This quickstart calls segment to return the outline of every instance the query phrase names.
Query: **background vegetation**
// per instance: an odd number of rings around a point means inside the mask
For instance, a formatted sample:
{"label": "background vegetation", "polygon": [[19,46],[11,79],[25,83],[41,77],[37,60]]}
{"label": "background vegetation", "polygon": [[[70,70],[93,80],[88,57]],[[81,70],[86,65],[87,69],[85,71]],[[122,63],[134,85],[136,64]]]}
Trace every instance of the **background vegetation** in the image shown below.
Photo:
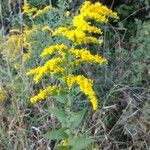
{"label": "background vegetation", "polygon": [[[119,13],[119,20],[110,22],[110,23],[101,27],[104,29],[103,44],[99,45],[87,45],[92,48],[93,53],[101,54],[108,59],[108,64],[100,68],[94,65],[86,65],[77,69],[76,71],[94,79],[95,85],[94,89],[99,100],[100,106],[99,110],[94,112],[89,109],[88,113],[81,124],[80,128],[77,129],[76,133],[85,133],[93,138],[96,142],[88,149],[103,150],[149,150],[150,148],[150,24],[150,4],[149,0],[116,0],[108,1],[98,0]],[[29,0],[30,6],[41,9],[52,3],[54,10],[46,13],[33,20],[28,16],[20,14],[23,2],[15,0],[12,1],[0,0],[0,52],[0,149],[5,150],[40,150],[53,149],[57,143],[55,140],[48,140],[40,136],[50,130],[57,129],[61,126],[56,117],[45,110],[46,108],[53,107],[53,103],[48,100],[37,104],[33,106],[29,100],[32,95],[38,91],[41,87],[45,87],[47,79],[41,84],[34,85],[32,79],[29,79],[26,75],[27,70],[36,66],[43,64],[43,60],[39,59],[39,55],[46,46],[57,42],[61,43],[63,39],[59,38],[50,38],[51,31],[62,25],[68,25],[74,14],[78,13],[78,9],[83,1],[79,1],[70,12],[70,17],[66,16],[66,10],[71,6],[71,1],[67,1]],[[15,29],[21,30],[27,27],[33,27],[33,25],[39,27],[33,29],[30,33],[26,28],[26,41],[31,43],[27,49],[16,46],[19,40],[20,36]],[[75,100],[74,110],[83,107],[79,99],[84,96],[79,93]],[[27,62],[25,59],[30,50],[30,58]],[[48,26],[51,30],[42,30],[44,26]],[[12,41],[11,38],[15,35],[16,39]]]}

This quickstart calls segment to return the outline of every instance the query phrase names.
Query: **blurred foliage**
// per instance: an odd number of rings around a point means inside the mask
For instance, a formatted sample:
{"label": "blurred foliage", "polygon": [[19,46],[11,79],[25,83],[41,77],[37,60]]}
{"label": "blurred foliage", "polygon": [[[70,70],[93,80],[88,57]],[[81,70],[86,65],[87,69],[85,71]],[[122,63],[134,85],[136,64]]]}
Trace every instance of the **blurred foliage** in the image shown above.
{"label": "blurred foliage", "polygon": [[137,28],[136,36],[135,37],[131,37],[131,41],[133,44],[132,50],[133,49],[132,53],[132,57],[131,61],[133,68],[133,72],[132,81],[134,84],[138,84],[138,81],[142,83],[140,84],[144,84],[148,85],[150,80],[150,35],[150,25],[149,27],[150,22],[149,21],[141,23],[141,21],[140,20],[136,20]]}

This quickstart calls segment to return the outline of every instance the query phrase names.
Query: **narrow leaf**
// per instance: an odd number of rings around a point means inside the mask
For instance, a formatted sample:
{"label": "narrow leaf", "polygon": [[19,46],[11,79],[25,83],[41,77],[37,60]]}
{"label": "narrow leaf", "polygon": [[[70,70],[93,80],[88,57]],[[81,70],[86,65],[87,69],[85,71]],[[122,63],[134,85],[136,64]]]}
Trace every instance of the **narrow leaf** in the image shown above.
{"label": "narrow leaf", "polygon": [[69,145],[73,148],[70,150],[82,150],[88,147],[90,143],[91,144],[93,141],[93,140],[89,138],[83,137],[84,136],[80,137],[70,138],[68,140]]}
{"label": "narrow leaf", "polygon": [[76,112],[72,112],[71,115],[70,120],[71,124],[71,128],[74,129],[79,126],[79,125],[83,119],[85,114],[87,110],[88,109],[83,109],[82,111]]}
{"label": "narrow leaf", "polygon": [[44,137],[44,138],[56,140],[60,140],[68,138],[68,136],[65,132],[66,128],[62,128],[58,130],[55,130],[48,132],[42,136]]}
{"label": "narrow leaf", "polygon": [[47,110],[48,112],[53,114],[57,117],[60,122],[61,122],[62,126],[66,126],[65,125],[67,121],[67,115],[64,111],[54,108],[49,109]]}

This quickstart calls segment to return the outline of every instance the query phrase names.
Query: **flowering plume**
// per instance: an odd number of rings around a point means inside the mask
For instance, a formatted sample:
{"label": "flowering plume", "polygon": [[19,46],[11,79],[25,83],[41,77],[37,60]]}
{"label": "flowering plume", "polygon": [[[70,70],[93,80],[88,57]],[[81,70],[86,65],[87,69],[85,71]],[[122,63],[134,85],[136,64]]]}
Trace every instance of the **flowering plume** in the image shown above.
{"label": "flowering plume", "polygon": [[[101,24],[104,24],[108,22],[109,18],[118,18],[116,13],[113,12],[105,6],[98,2],[92,5],[88,0],[81,6],[80,13],[73,18],[72,22],[69,27],[60,27],[53,32],[53,36],[62,36],[66,37],[69,42],[70,40],[70,45],[60,44],[56,44],[51,46],[44,49],[40,56],[43,58],[49,56],[53,58],[49,60],[42,66],[29,71],[27,74],[30,75],[34,75],[35,82],[39,82],[44,75],[48,73],[55,76],[59,80],[65,84],[60,87],[64,90],[69,91],[77,84],[82,92],[88,97],[91,103],[94,111],[98,108],[98,101],[95,93],[93,89],[93,81],[87,78],[82,75],[75,75],[73,74],[75,67],[82,63],[92,63],[105,64],[107,63],[107,59],[99,55],[93,55],[90,51],[85,48],[77,49],[76,47],[83,44],[88,43],[101,43],[103,42],[93,35],[95,34],[102,35],[102,30],[96,26],[92,24],[92,19]],[[41,99],[45,99],[49,95],[50,95],[55,88],[57,91],[57,86],[50,86],[44,90],[40,91],[40,93],[31,99],[32,104],[33,103]],[[61,76],[57,76],[58,73]]]}
{"label": "flowering plume", "polygon": [[94,4],[92,4],[88,1],[86,1],[82,6],[80,10],[80,14],[79,14],[73,18],[73,22],[71,27],[70,28],[66,27],[61,27],[57,29],[56,30],[53,34],[54,35],[61,35],[67,38],[72,41],[75,45],[86,43],[101,43],[102,41],[91,35],[90,35],[91,33],[100,34],[100,35],[103,33],[101,29],[97,27],[90,22],[92,20],[94,20],[102,24],[107,23],[109,17],[116,18],[118,18],[117,13],[113,12],[105,6],[98,2]]}

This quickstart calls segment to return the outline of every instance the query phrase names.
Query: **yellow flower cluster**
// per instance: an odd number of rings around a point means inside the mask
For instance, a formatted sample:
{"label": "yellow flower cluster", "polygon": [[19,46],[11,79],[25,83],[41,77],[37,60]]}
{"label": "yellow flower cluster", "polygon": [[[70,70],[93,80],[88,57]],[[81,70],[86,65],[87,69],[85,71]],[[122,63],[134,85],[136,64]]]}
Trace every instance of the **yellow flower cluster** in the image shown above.
{"label": "yellow flower cluster", "polygon": [[95,93],[95,91],[94,93],[92,86],[93,88],[93,81],[84,77],[83,75],[73,76],[74,75],[69,75],[67,78],[67,83],[70,89],[71,88],[75,85],[73,84],[78,84],[80,88],[81,92],[82,92],[87,96],[88,96],[91,103],[92,103],[93,109],[94,110],[96,110],[98,106],[97,97],[96,99]]}
{"label": "yellow flower cluster", "polygon": [[57,94],[59,94],[60,90],[60,88],[56,86],[49,86],[45,89],[44,90],[40,90],[40,92],[35,96],[30,99],[31,103],[34,103],[40,100],[42,100],[46,98],[55,92]]}
{"label": "yellow flower cluster", "polygon": [[67,45],[61,44],[58,44],[54,45],[44,49],[44,50],[41,54],[41,55],[39,56],[44,57],[48,55],[50,55],[56,52],[60,52],[58,53],[62,55],[60,56],[66,56],[66,54],[68,54],[72,56],[74,55],[75,56],[75,60],[72,60],[71,64],[74,65],[78,65],[80,63],[86,62],[91,63],[95,62],[96,63],[103,64],[107,63],[107,59],[102,57],[103,56],[95,55],[91,54],[89,50],[83,49],[70,49],[69,51],[69,47],[65,46]]}
{"label": "yellow flower cluster", "polygon": [[73,26],[76,27],[77,30],[82,30],[82,31],[91,33],[102,34],[102,33],[101,29],[91,25],[91,23],[86,21],[83,16],[82,13],[81,15],[75,16],[73,20]]}
{"label": "yellow flower cluster", "polygon": [[72,41],[73,41],[74,44],[93,43],[98,43],[102,42],[100,39],[100,41],[95,37],[92,35],[89,33],[102,34],[102,30],[93,25],[91,25],[91,23],[89,19],[93,19],[100,23],[107,23],[108,21],[108,17],[118,18],[116,13],[113,12],[105,6],[98,2],[94,4],[92,4],[88,1],[86,1],[83,5],[80,10],[80,14],[74,17],[73,21],[73,25],[70,28],[62,27],[59,28],[54,31],[53,35],[62,35]]}
{"label": "yellow flower cluster", "polygon": [[19,33],[17,32],[12,32],[11,30],[10,35],[6,36],[6,39],[4,43],[0,45],[0,55],[1,53],[4,57],[6,56],[8,58],[10,65],[14,67],[16,69],[20,68],[21,66],[22,65],[18,63],[18,59],[21,55],[21,37]]}
{"label": "yellow flower cluster", "polygon": [[108,21],[108,17],[110,17],[118,19],[118,16],[116,12],[114,12],[110,9],[98,2],[97,2],[93,4],[90,3],[92,2],[87,1],[82,5],[82,9],[81,7],[80,11],[83,18],[87,17],[85,18],[89,19],[93,19],[99,22],[100,23],[107,23]]}
{"label": "yellow flower cluster", "polygon": [[33,15],[33,18],[37,17],[46,13],[53,8],[52,7],[50,4],[49,6],[47,6],[42,9],[37,11],[35,15]]}
{"label": "yellow flower cluster", "polygon": [[[91,54],[87,49],[75,49],[74,46],[76,46],[80,44],[89,43],[100,43],[103,41],[98,39],[98,38],[93,36],[93,34],[97,34],[101,35],[102,33],[101,29],[93,25],[92,26],[91,20],[94,20],[100,23],[107,23],[109,17],[117,18],[117,14],[113,12],[105,6],[104,6],[100,3],[91,4],[89,1],[86,1],[81,8],[80,13],[81,14],[76,15],[73,19],[72,25],[69,27],[60,27],[53,32],[53,36],[60,35],[65,36],[68,40],[72,41],[72,48],[69,47],[64,44],[59,44],[53,45],[44,49],[40,56],[45,57],[49,55],[56,54],[53,59],[48,60],[44,65],[31,70],[26,74],[29,75],[34,75],[34,78],[35,82],[39,82],[43,76],[47,73],[54,74],[61,73],[62,76],[59,79],[65,82],[69,88],[71,88],[76,84],[78,84],[80,88],[80,91],[84,93],[89,99],[92,104],[93,109],[96,110],[98,107],[98,102],[95,93],[93,89],[93,81],[81,75],[75,76],[76,75],[71,75],[71,71],[68,72],[68,69],[73,70],[76,65],[83,62],[104,64],[107,63],[107,59],[103,58],[102,56],[96,55]],[[55,90],[57,90],[57,87],[53,86],[52,88],[51,86],[43,90],[41,90],[39,94],[32,98],[31,97],[31,102],[35,102],[41,99],[44,99],[51,93]],[[52,7],[48,6],[42,10],[40,10],[33,16],[35,17],[42,14],[43,13],[48,11]],[[49,30],[49,27],[44,27],[41,31],[48,30]],[[66,68],[69,67],[70,65],[70,68]],[[62,80],[65,79],[67,80]]]}
{"label": "yellow flower cluster", "polygon": [[40,56],[43,57],[48,56],[46,55],[50,55],[54,53],[59,51],[60,52],[64,51],[65,50],[69,48],[65,45],[63,44],[57,44],[55,45],[54,45],[44,49],[44,51],[42,52]]}
{"label": "yellow flower cluster", "polygon": [[98,55],[93,55],[90,53],[91,52],[85,49],[72,49],[71,48],[70,53],[76,56],[76,60],[72,63],[75,65],[78,65],[79,63],[86,62],[90,63],[95,62],[96,63],[103,64],[107,63],[107,59],[102,57]]}
{"label": "yellow flower cluster", "polygon": [[72,41],[74,41],[72,42],[76,45],[86,43],[100,43],[103,41],[96,39],[98,38],[94,38],[96,37],[86,35],[86,33],[84,31],[76,29],[72,29],[72,30],[65,27],[61,27],[57,29],[53,32],[53,36],[61,34],[59,35],[62,35],[68,39]]}
{"label": "yellow flower cluster", "polygon": [[23,45],[22,46],[27,49],[29,50],[27,52],[23,54],[23,58],[25,62],[26,61],[30,59],[31,47],[31,43],[28,38],[31,34],[36,33],[39,29],[37,26],[33,26],[31,29],[25,26],[23,31],[23,35],[21,41],[22,39],[22,43]]}
{"label": "yellow flower cluster", "polygon": [[26,14],[25,13],[29,15],[31,15],[37,11],[37,9],[35,8],[30,8],[30,5],[29,5],[27,0],[24,0],[23,10],[22,14]]}
{"label": "yellow flower cluster", "polygon": [[[31,44],[31,43],[28,38],[32,33],[37,31],[38,30],[36,26],[32,26],[34,27],[31,29],[30,29],[25,26],[23,30],[24,31],[22,31],[18,29],[11,29],[9,33],[10,34],[5,37],[6,38],[3,44],[1,45],[0,46],[0,52],[4,57],[7,56],[10,64],[11,64],[11,66],[18,70],[19,69],[23,66],[22,65],[20,58],[22,58],[22,60],[26,61],[30,58]],[[25,48],[27,51],[25,54],[23,51]],[[18,64],[19,59],[20,61]]]}
{"label": "yellow flower cluster", "polygon": [[23,34],[27,36],[33,33],[38,31],[39,29],[40,28],[36,25],[35,25],[31,28],[30,28],[26,26],[25,27],[23,31]]}
{"label": "yellow flower cluster", "polygon": [[27,74],[28,75],[35,75],[34,80],[36,83],[40,81],[43,76],[47,73],[55,74],[64,72],[64,68],[60,66],[60,63],[63,63],[64,61],[62,58],[58,57],[59,58],[54,58],[46,62],[43,66],[35,68],[35,69],[30,70]]}
{"label": "yellow flower cluster", "polygon": [[5,100],[6,96],[6,92],[4,90],[0,89],[0,102],[3,102]]}
{"label": "yellow flower cluster", "polygon": [[22,14],[27,14],[31,17],[33,18],[37,17],[46,13],[50,10],[53,8],[51,7],[53,6],[49,5],[40,10],[36,9],[38,8],[33,7],[31,8],[27,0],[24,0],[23,10]]}
{"label": "yellow flower cluster", "polygon": [[[38,31],[38,27],[37,26],[33,26],[33,27],[34,28],[30,29],[26,27],[24,29],[22,34],[18,29],[14,29],[10,30],[10,33],[8,37],[7,38],[6,42],[4,43],[2,48],[5,54],[8,53],[8,56],[10,56],[10,59],[8,59],[12,62],[14,62],[16,58],[16,56],[18,56],[22,50],[22,48],[24,48],[28,49],[28,52],[30,51],[31,47],[30,49],[31,44],[29,40],[28,39],[29,36],[34,32],[34,33]],[[27,60],[27,58],[29,58],[29,52],[28,54],[27,56],[26,54],[22,57],[26,58],[23,60]]]}

